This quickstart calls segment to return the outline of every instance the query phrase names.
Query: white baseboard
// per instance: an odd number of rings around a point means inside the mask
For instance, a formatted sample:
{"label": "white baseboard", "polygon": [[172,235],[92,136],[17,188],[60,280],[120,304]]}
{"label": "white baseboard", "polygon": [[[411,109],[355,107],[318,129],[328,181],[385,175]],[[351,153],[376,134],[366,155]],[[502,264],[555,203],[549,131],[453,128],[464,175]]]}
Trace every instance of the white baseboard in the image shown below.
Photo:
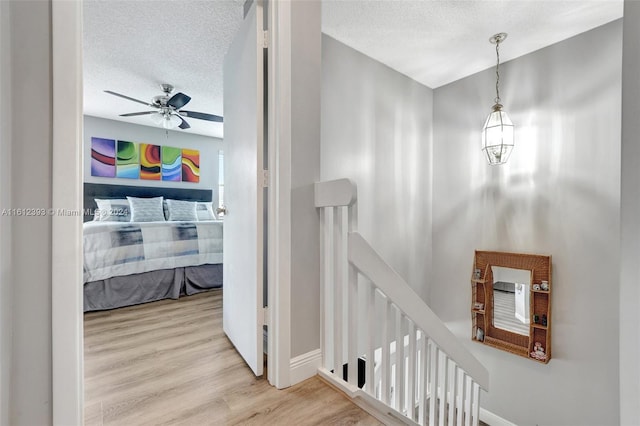
{"label": "white baseboard", "polygon": [[290,364],[290,384],[294,385],[316,375],[321,364],[321,352],[319,348],[291,359]]}
{"label": "white baseboard", "polygon": [[517,426],[516,424],[509,421],[483,408],[480,408],[479,413],[479,419],[484,422],[491,426]]}

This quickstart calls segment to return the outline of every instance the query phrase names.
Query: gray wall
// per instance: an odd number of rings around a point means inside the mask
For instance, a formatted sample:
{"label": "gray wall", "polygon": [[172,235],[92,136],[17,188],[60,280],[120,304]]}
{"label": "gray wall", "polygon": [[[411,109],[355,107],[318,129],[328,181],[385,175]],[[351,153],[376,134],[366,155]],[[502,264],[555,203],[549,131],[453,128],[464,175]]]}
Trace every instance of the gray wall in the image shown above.
{"label": "gray wall", "polygon": [[[492,394],[484,397],[483,406],[521,424],[615,424],[618,420],[618,303],[617,278],[620,152],[620,27],[617,23],[506,64],[503,77],[505,106],[518,126],[518,143],[509,166],[489,169],[480,156],[478,130],[489,110],[493,75],[490,70],[435,91],[436,140],[434,178],[434,237],[437,249],[433,283],[444,283],[432,289],[432,305],[492,371]],[[322,113],[333,117],[336,129],[327,129],[323,122],[323,146],[322,178],[344,177],[344,172],[359,182],[361,197],[361,229],[369,239],[374,237],[374,214],[391,225],[404,219],[392,215],[427,204],[421,213],[429,224],[430,172],[417,167],[430,167],[431,91],[416,84],[409,92],[421,115],[401,126],[377,124],[393,117],[406,117],[412,111],[375,101],[378,91],[386,91],[364,74],[341,87],[360,97],[361,110],[336,105],[345,115],[333,114],[323,99]],[[5,103],[12,106],[10,151],[6,151],[6,116],[2,114],[0,141],[5,155],[11,151],[11,207],[37,207],[50,205],[51,142],[50,3],[44,2],[2,2],[0,17],[4,37],[7,8],[11,16],[11,53],[5,49],[6,38],[2,37],[0,88]],[[544,252],[554,255],[554,359],[545,366],[470,342],[468,278],[474,248],[488,248]],[[21,238],[11,242],[15,275],[12,294],[7,291],[6,258],[2,257],[0,307],[13,306],[11,389],[1,394],[3,406],[10,397],[9,425],[45,425],[51,423],[51,238],[50,219],[21,218],[13,221],[13,230]],[[395,202],[374,201],[376,187],[384,184],[369,167],[385,173],[381,163],[392,164],[394,184],[411,202],[398,207]],[[416,128],[423,130],[411,133],[427,142],[409,145],[419,159],[409,160],[403,144],[386,142],[413,138],[397,136]],[[325,136],[341,137],[343,133],[357,137],[341,139],[346,143],[364,143],[362,152],[345,146],[344,156],[332,156],[338,144]],[[401,265],[407,259],[396,259],[396,267],[424,294],[428,290]],[[310,334],[309,341],[292,352],[292,356],[317,348],[318,335]],[[6,162],[1,163],[0,201],[7,201]],[[630,214],[638,206],[627,188],[623,195],[623,210]],[[629,139],[631,120],[625,120],[624,155],[638,143]],[[507,395],[516,377],[524,390],[520,399]],[[638,322],[637,304],[632,301],[620,307]],[[623,168],[625,184],[636,185],[637,177],[628,166]],[[7,324],[2,322],[2,362],[6,361]],[[6,102],[6,71],[11,70],[12,98]],[[317,329],[317,312],[306,321],[306,331]],[[630,58],[625,72],[637,71],[638,61]],[[317,294],[316,278],[309,279],[306,289]],[[419,224],[412,224],[404,235],[422,232]],[[624,400],[629,404],[637,401],[637,394],[626,392]],[[3,391],[8,381],[3,363],[1,383]],[[390,250],[379,236],[375,248]],[[428,257],[428,245],[425,256],[409,253],[417,262]],[[291,322],[305,318],[300,307]],[[372,211],[367,229],[363,211]],[[637,362],[638,346],[628,348]],[[623,246],[623,255],[638,257]],[[313,147],[299,155],[315,155]],[[631,18],[637,22],[638,10],[632,10]],[[5,422],[6,412],[0,412],[0,422]],[[428,242],[429,225],[423,231]]]}
{"label": "gray wall", "polygon": [[[117,184],[124,185],[158,187],[180,187],[198,189],[214,189],[214,200],[217,200],[218,170],[218,151],[223,149],[223,143],[221,139],[209,137],[177,131],[168,131],[168,136],[164,128],[137,125],[119,121],[89,116],[84,116],[84,182],[91,183]],[[200,183],[152,181],[135,179],[95,177],[91,176],[91,137],[99,137],[111,139],[170,146],[181,148],[196,149],[200,150]]]}
{"label": "gray wall", "polygon": [[291,2],[291,197],[291,358],[319,348],[320,337],[319,288],[320,259],[319,244],[319,216],[314,206],[314,183],[319,180],[320,172],[320,90],[321,76],[320,1]]}
{"label": "gray wall", "polygon": [[[12,275],[12,244],[11,217],[2,215],[0,219],[0,425],[9,425],[9,406],[11,359]],[[0,2],[0,99],[6,100],[0,104],[0,155],[0,209],[11,207],[11,160],[11,102],[11,72],[10,11],[8,2]]]}
{"label": "gray wall", "polygon": [[[11,282],[7,283],[3,262],[2,286],[12,286],[11,304],[13,308],[12,347],[8,395],[2,393],[3,407],[9,404],[9,425],[46,425],[51,423],[52,412],[51,321],[51,219],[47,217],[15,217],[11,226],[14,234],[11,244],[13,274]],[[11,84],[13,91],[11,98],[3,97],[3,103],[11,106],[11,207],[17,208],[45,208],[51,205],[52,112],[51,101],[51,4],[45,1],[9,2],[11,49],[9,54],[2,45],[2,63],[10,53]],[[4,181],[1,188],[3,205],[6,200],[6,189]],[[6,384],[5,367],[3,364],[2,384],[4,389]],[[7,417],[4,412],[1,421],[5,423]],[[7,11],[7,6],[3,5],[3,13]],[[7,331],[3,322],[3,333]]]}
{"label": "gray wall", "polygon": [[[434,90],[433,285],[431,291],[431,306],[490,371],[491,391],[482,396],[482,405],[488,410],[519,425],[598,425],[619,423],[618,350],[620,183],[621,55],[622,21],[615,22],[504,64],[501,68],[501,93],[506,110],[516,125],[516,146],[507,165],[490,167],[480,152],[480,131],[495,96],[495,69],[490,69]],[[552,255],[553,267],[553,358],[547,366],[470,341],[470,278],[474,248]],[[508,40],[503,49],[518,40]]]}
{"label": "gray wall", "polygon": [[621,425],[640,425],[640,362],[640,285],[640,270],[637,263],[640,258],[640,175],[640,145],[638,136],[640,129],[640,57],[640,2],[625,0],[624,19],[622,85],[622,145],[621,208],[621,265],[620,288],[620,379]]}
{"label": "gray wall", "polygon": [[428,297],[428,288],[431,259],[431,221],[432,113],[433,91],[324,34],[322,40],[322,124],[321,171],[322,181],[348,177],[358,184],[358,230],[425,301]]}

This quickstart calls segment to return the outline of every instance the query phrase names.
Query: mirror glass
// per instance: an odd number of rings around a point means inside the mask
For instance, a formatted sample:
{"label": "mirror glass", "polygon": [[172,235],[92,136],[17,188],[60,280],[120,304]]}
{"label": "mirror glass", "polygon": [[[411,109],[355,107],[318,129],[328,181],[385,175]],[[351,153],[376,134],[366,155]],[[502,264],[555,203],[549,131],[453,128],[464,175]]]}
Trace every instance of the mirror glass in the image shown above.
{"label": "mirror glass", "polygon": [[529,336],[530,310],[530,299],[531,271],[527,270],[508,268],[495,266],[491,266],[493,277],[493,326],[505,330],[522,335]]}

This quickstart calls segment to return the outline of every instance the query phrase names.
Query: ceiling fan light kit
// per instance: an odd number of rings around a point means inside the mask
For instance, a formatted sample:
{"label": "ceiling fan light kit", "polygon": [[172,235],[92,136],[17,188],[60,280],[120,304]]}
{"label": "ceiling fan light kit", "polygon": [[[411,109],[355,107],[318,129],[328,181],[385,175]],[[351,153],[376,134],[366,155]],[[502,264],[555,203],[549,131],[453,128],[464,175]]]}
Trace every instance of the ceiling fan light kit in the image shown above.
{"label": "ceiling fan light kit", "polygon": [[499,93],[499,81],[500,77],[499,70],[500,61],[499,52],[499,46],[507,37],[507,33],[497,33],[489,39],[490,43],[495,44],[497,61],[496,68],[496,94],[495,103],[485,122],[482,132],[482,150],[485,154],[490,165],[497,165],[506,163],[514,146],[514,126],[504,110],[501,101]]}
{"label": "ceiling fan light kit", "polygon": [[177,116],[167,113],[157,113],[152,115],[152,118],[155,123],[156,124],[166,129],[174,129],[180,126],[182,122]]}
{"label": "ceiling fan light kit", "polygon": [[179,128],[184,130],[191,127],[183,117],[186,117],[215,122],[223,122],[223,117],[211,114],[199,112],[180,110],[191,101],[191,97],[181,92],[172,95],[174,88],[171,84],[161,84],[162,95],[155,96],[150,103],[145,102],[110,90],[105,90],[106,93],[139,103],[155,109],[154,111],[147,111],[121,114],[120,117],[129,117],[145,115],[150,115],[151,120],[157,125],[167,129],[172,129]]}

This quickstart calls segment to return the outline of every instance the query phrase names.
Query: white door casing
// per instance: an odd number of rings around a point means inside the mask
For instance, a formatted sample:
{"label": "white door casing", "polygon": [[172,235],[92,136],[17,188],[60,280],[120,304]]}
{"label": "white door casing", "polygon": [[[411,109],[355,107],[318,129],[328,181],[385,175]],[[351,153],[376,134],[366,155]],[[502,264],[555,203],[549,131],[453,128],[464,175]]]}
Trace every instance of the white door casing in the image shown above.
{"label": "white door casing", "polygon": [[263,375],[263,304],[264,256],[263,189],[264,97],[263,49],[262,44],[263,7],[261,2],[254,2],[225,57],[224,66],[224,102],[225,202],[227,211],[224,218],[223,309],[223,329],[238,351],[256,375]]}
{"label": "white door casing", "polygon": [[[277,214],[271,214],[270,272],[277,283],[277,287],[270,283],[270,366],[270,382],[280,388],[289,387],[290,329],[289,307],[290,301],[290,272],[288,268],[290,257],[290,136],[290,88],[291,2],[272,2],[269,9],[272,32],[269,42],[270,74],[270,137],[276,144],[270,148],[271,188],[271,204]],[[63,282],[59,277],[53,279],[52,295],[54,300],[62,301],[52,313],[53,327],[53,350],[52,370],[66,374],[53,374],[53,424],[82,424],[83,415],[82,340],[82,306],[77,301],[82,300],[81,277],[77,277],[77,285],[70,285],[68,275]],[[74,63],[74,69],[81,69],[82,57],[82,2],[54,1],[52,6],[53,60],[59,63]],[[53,105],[54,113],[65,111],[64,127],[54,137],[55,149],[62,149],[61,144],[66,144],[65,153],[81,147],[82,140],[77,134],[82,125],[82,99],[77,92],[69,92],[69,83],[82,90],[82,72],[54,73],[53,82],[54,92],[69,95]],[[69,204],[69,196],[63,191],[68,190],[69,179],[57,179],[52,184],[54,189],[53,204],[60,204],[58,197],[64,197],[64,207],[81,209],[81,200]],[[63,238],[53,242],[55,251],[73,248],[81,260],[81,248],[77,239]],[[69,173],[82,174],[82,162],[69,162],[66,157],[61,164],[62,156],[55,156],[53,168],[63,165]],[[81,266],[65,263],[64,268],[81,270]],[[261,316],[257,316],[252,320],[254,325]],[[256,295],[256,302],[263,297]],[[225,134],[228,128],[225,122]]]}
{"label": "white door casing", "polygon": [[[51,296],[52,310],[51,314],[52,346],[52,425],[79,425],[83,423],[83,356],[82,217],[53,214],[52,219],[52,281]],[[52,98],[53,102],[52,205],[53,210],[62,209],[82,212],[82,119],[82,2],[54,0],[51,5],[52,21]]]}

